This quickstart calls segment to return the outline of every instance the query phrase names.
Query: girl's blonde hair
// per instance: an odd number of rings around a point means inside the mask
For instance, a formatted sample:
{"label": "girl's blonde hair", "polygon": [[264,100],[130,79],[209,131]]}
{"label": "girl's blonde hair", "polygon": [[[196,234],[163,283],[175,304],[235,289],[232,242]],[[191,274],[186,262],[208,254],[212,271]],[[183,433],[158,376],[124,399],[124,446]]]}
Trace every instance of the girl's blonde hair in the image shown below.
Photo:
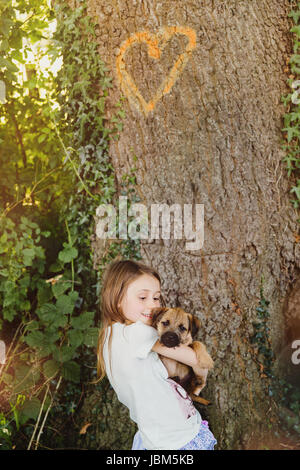
{"label": "girl's blonde hair", "polygon": [[[101,325],[99,333],[97,351],[97,374],[99,381],[103,379],[106,374],[105,365],[103,355],[103,346],[106,338],[107,328],[112,326],[114,322],[126,323],[126,319],[118,305],[121,303],[124,296],[130,283],[137,279],[140,275],[147,274],[153,276],[161,283],[160,277],[157,271],[153,268],[132,260],[121,260],[112,262],[106,269],[103,280],[101,292],[100,308],[101,316]],[[111,327],[108,346],[110,353],[111,348],[112,334],[112,329]],[[161,295],[161,305],[166,306],[163,298]]]}

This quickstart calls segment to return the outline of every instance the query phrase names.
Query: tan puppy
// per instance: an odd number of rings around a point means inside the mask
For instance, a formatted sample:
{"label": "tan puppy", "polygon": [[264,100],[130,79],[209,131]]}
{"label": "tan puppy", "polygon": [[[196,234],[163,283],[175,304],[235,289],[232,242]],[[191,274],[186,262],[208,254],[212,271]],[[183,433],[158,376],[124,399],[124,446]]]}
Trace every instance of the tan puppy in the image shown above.
{"label": "tan puppy", "polygon": [[160,358],[168,370],[170,378],[177,382],[184,388],[194,401],[208,405],[208,401],[198,396],[205,385],[207,372],[203,369],[209,369],[213,368],[213,361],[207,351],[205,346],[199,341],[193,341],[201,326],[199,319],[191,314],[187,313],[181,308],[175,308],[159,307],[152,309],[152,326],[157,329],[160,341],[164,346],[172,348],[181,344],[189,346],[195,351],[198,361],[196,366],[192,367],[162,356]]}

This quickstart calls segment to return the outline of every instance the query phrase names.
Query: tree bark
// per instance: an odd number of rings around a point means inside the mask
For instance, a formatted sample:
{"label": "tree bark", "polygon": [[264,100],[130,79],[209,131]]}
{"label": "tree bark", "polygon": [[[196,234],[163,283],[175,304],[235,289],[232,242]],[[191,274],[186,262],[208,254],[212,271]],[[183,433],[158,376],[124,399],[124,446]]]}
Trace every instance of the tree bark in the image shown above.
{"label": "tree bark", "polygon": [[[137,189],[150,214],[151,204],[194,204],[204,204],[204,243],[201,250],[186,250],[186,240],[142,240],[143,261],[157,268],[163,278],[162,289],[168,306],[179,306],[196,315],[203,322],[200,338],[207,346],[216,364],[202,395],[214,403],[207,411],[211,427],[218,440],[218,448],[245,448],[253,432],[263,431],[272,414],[265,378],[259,373],[250,341],[260,296],[260,281],[264,277],[264,295],[269,302],[271,336],[273,351],[278,356],[285,343],[285,318],[283,309],[293,285],[299,280],[300,260],[296,234],[298,217],[289,200],[290,183],[282,161],[284,154],[281,147],[284,108],[280,96],[287,93],[286,61],[291,52],[290,24],[287,16],[291,6],[289,0],[239,0],[169,1],[149,0],[141,1],[89,0],[89,14],[99,19],[99,53],[111,71],[114,86],[110,95],[109,113],[121,96],[125,96],[124,105],[126,116],[119,140],[111,143],[110,152],[119,185],[123,174],[136,167]],[[96,242],[95,258],[101,257]]]}

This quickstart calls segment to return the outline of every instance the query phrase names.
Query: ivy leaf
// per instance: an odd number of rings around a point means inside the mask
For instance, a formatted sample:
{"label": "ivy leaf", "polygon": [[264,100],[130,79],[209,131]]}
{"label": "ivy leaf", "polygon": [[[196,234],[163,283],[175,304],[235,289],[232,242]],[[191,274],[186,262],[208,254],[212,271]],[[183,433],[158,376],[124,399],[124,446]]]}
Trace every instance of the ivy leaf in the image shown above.
{"label": "ivy leaf", "polygon": [[293,193],[295,193],[298,199],[300,200],[300,186],[293,186],[293,187],[290,192]]}
{"label": "ivy leaf", "polygon": [[294,27],[290,29],[290,31],[295,33],[299,38],[300,36],[300,26],[294,26]]}
{"label": "ivy leaf", "polygon": [[295,24],[297,24],[300,16],[300,11],[296,11],[292,10],[288,15],[288,17],[292,17]]}

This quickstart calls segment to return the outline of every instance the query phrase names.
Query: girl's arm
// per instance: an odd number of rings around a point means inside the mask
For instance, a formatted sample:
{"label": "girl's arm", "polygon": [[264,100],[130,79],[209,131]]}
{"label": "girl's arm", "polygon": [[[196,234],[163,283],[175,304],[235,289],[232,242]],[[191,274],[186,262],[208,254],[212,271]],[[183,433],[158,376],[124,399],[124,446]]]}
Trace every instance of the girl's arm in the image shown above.
{"label": "girl's arm", "polygon": [[170,348],[162,345],[158,339],[152,348],[152,352],[153,351],[161,355],[177,361],[192,367],[197,364],[197,359],[195,351],[191,347],[183,345],[178,346],[174,348]]}

